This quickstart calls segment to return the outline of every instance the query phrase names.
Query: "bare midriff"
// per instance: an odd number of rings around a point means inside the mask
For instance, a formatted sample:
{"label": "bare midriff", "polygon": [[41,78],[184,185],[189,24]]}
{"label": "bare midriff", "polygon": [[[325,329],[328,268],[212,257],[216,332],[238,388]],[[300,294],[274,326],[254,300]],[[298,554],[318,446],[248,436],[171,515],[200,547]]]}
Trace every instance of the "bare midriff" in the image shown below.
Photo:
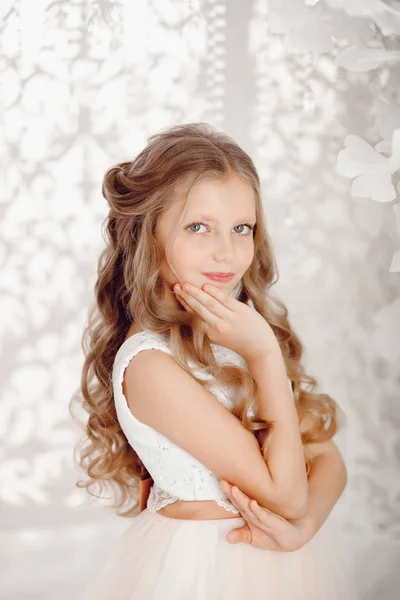
{"label": "bare midriff", "polygon": [[182,519],[207,520],[222,519],[237,518],[241,516],[240,514],[236,514],[228,511],[218,504],[213,500],[197,501],[188,501],[178,500],[173,503],[168,505],[157,511],[160,515],[171,518]]}

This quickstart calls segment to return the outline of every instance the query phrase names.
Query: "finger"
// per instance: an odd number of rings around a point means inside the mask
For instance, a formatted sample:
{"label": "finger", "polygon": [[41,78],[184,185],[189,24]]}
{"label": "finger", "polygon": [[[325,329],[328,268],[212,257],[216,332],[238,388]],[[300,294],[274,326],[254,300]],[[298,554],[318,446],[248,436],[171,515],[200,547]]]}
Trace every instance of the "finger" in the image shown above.
{"label": "finger", "polygon": [[183,299],[183,298],[178,295],[180,294],[176,294],[176,296],[179,302],[180,302],[187,312],[189,312],[193,314],[194,312],[190,307]]}
{"label": "finger", "polygon": [[252,511],[250,505],[250,498],[242,492],[236,486],[232,486],[231,494],[233,498],[233,502],[235,502],[238,509],[240,510],[241,514],[245,516],[247,520],[251,517]]}
{"label": "finger", "polygon": [[241,504],[248,506],[250,502],[250,498],[245,494],[236,486],[232,486],[231,491],[232,496]]}
{"label": "finger", "polygon": [[227,541],[231,543],[239,543],[243,542],[246,543],[251,544],[252,538],[251,532],[247,525],[243,525],[242,527],[234,529],[229,532],[227,536]]}
{"label": "finger", "polygon": [[263,507],[260,507],[256,500],[250,498],[245,494],[236,486],[232,486],[231,491],[233,498],[241,505],[245,506],[248,510],[253,510],[258,508],[258,514],[260,514],[260,511],[264,510]]}
{"label": "finger", "polygon": [[222,490],[225,494],[233,506],[238,509],[238,507],[235,502],[232,496],[231,491],[231,485],[227,482],[223,480],[220,481],[220,486]]}
{"label": "finger", "polygon": [[231,299],[233,299],[229,296],[227,296],[221,292],[220,294],[221,302],[217,297],[198,287],[189,283],[185,282],[183,285],[183,290],[188,293],[197,300],[208,309],[215,314],[221,318],[226,318],[228,309],[232,313],[232,309],[227,306],[223,300],[224,297]]}
{"label": "finger", "polygon": [[186,311],[192,314],[194,314],[194,312],[186,302],[182,299],[181,298],[181,302],[184,307]]}
{"label": "finger", "polygon": [[232,503],[234,500],[232,493],[232,485],[230,484],[225,480],[220,480],[220,486],[221,488],[228,497],[229,498]]}
{"label": "finger", "polygon": [[224,492],[225,493],[230,495],[231,493],[231,485],[225,480],[220,479],[220,486],[221,488]]}
{"label": "finger", "polygon": [[259,526],[259,527],[270,526],[268,519],[268,511],[259,506],[256,500],[252,499],[250,503],[249,507],[252,514],[253,523]]}
{"label": "finger", "polygon": [[235,311],[237,307],[237,300],[231,296],[225,293],[217,287],[207,283],[202,286],[202,290],[211,295],[215,298],[222,304],[230,310]]}
{"label": "finger", "polygon": [[255,518],[259,524],[258,526],[264,530],[268,529],[271,530],[280,531],[287,526],[287,520],[275,513],[259,505],[256,500],[251,500],[250,505],[251,510]]}
{"label": "finger", "polygon": [[181,296],[189,305],[206,323],[212,327],[216,327],[214,326],[221,321],[221,317],[219,317],[211,311],[197,299],[190,294],[183,291],[177,292],[176,291],[177,295]]}
{"label": "finger", "polygon": [[286,526],[286,520],[282,517],[265,508],[260,506],[256,500],[251,499],[235,486],[232,486],[232,492],[227,494],[232,503],[236,506],[245,520],[264,530],[281,530],[282,527]]}
{"label": "finger", "polygon": [[263,524],[262,515],[263,508],[259,506],[256,500],[251,499],[235,486],[232,486],[232,493],[233,501],[241,513],[244,518],[258,527]]}

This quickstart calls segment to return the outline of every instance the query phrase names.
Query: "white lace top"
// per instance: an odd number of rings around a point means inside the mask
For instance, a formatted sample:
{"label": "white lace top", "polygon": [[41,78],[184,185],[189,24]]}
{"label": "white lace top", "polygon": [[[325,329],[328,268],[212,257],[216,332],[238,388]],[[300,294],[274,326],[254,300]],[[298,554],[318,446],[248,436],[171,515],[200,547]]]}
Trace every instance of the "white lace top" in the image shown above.
{"label": "white lace top", "polygon": [[[191,455],[159,432],[137,419],[129,408],[122,390],[124,372],[130,361],[140,351],[148,349],[159,349],[173,355],[168,341],[162,334],[146,331],[142,331],[131,336],[121,345],[115,357],[112,376],[115,406],[119,422],[124,433],[154,481],[147,503],[148,510],[154,512],[178,500],[214,500],[227,511],[237,514],[240,513],[230,502],[219,486],[219,480],[215,474]],[[231,410],[232,402],[228,388],[216,382],[214,378],[195,370],[194,373],[202,379],[207,381],[207,389],[215,395],[218,400]],[[232,350],[215,344],[210,345],[219,364],[234,364],[245,368],[247,364],[244,358]],[[248,415],[254,415],[254,407],[250,407]]]}

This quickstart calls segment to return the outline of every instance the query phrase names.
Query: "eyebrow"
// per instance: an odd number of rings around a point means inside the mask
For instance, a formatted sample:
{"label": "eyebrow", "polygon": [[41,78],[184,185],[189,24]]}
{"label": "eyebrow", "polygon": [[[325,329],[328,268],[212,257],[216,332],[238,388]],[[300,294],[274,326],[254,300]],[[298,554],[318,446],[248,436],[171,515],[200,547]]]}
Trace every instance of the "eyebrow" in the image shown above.
{"label": "eyebrow", "polygon": [[[205,220],[213,222],[218,222],[218,220],[210,216],[203,215],[203,216],[198,217],[200,221],[201,220]],[[255,221],[254,217],[244,217],[240,220],[241,219],[237,219],[241,221],[242,222],[248,221],[250,222],[254,220]]]}

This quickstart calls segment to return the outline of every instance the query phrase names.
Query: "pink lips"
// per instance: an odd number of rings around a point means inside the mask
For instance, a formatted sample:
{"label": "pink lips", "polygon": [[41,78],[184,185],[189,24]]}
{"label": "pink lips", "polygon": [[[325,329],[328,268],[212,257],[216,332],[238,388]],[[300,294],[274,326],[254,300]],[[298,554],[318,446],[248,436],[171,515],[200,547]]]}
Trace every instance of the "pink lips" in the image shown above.
{"label": "pink lips", "polygon": [[212,273],[202,273],[206,276],[214,281],[227,282],[231,281],[234,275],[234,273],[218,273],[214,272]]}

